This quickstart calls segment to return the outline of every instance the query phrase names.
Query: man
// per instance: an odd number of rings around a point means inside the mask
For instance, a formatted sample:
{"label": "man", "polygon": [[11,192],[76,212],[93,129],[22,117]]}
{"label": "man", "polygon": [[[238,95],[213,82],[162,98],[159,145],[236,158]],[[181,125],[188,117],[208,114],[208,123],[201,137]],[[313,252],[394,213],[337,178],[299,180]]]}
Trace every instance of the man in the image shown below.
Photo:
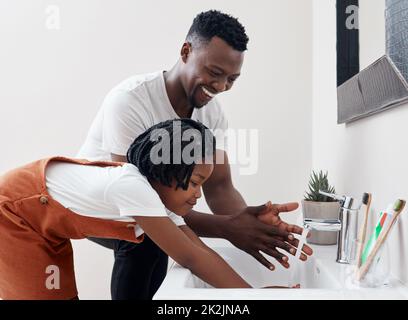
{"label": "man", "polygon": [[[294,211],[298,206],[297,202],[280,205],[268,204],[256,207],[248,207],[242,196],[233,186],[227,155],[225,151],[225,137],[218,131],[227,130],[227,120],[215,96],[230,89],[240,75],[248,40],[244,27],[233,17],[218,11],[211,10],[199,14],[194,20],[181,49],[179,61],[169,70],[131,77],[112,89],[105,99],[102,107],[92,125],[86,140],[77,157],[98,160],[126,161],[126,151],[135,138],[156,123],[175,118],[190,118],[199,121],[217,133],[217,159],[225,159],[222,163],[216,164],[213,173],[203,186],[204,195],[208,205],[214,214],[205,214],[192,211],[185,217],[185,222],[200,236],[225,238],[242,250],[250,254],[261,263],[271,269],[275,267],[259,252],[261,251],[273,257],[284,266],[289,267],[287,257],[276,249],[280,248],[294,255],[297,242],[291,234],[287,240],[278,235],[281,230],[301,234],[302,228],[284,223],[279,217],[280,212]],[[92,240],[115,250],[115,262],[112,276],[111,291],[113,299],[151,299],[165,277],[167,269],[167,256],[146,236],[142,244],[135,245],[125,241],[96,239]],[[306,255],[312,254],[312,250],[307,246],[303,246],[302,260],[306,260]]]}

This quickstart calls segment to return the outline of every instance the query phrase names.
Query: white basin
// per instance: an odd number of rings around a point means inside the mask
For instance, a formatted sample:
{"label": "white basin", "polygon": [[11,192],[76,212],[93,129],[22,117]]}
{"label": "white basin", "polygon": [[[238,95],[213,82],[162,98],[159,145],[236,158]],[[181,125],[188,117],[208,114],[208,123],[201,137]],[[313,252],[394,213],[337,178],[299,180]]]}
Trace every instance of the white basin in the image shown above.
{"label": "white basin", "polygon": [[[307,262],[299,262],[298,266],[285,269],[275,262],[276,271],[270,271],[260,264],[251,256],[234,247],[228,242],[224,240],[205,239],[206,243],[226,260],[254,289],[218,289],[212,287],[194,275],[188,270],[174,263],[161,286],[153,298],[157,300],[211,300],[245,300],[312,299],[408,299],[408,289],[397,280],[391,278],[388,285],[377,288],[364,288],[354,285],[351,280],[352,266],[341,264],[335,262],[336,252],[336,246],[313,246],[314,254]],[[301,289],[263,289],[264,286],[287,286],[291,284],[300,283]],[[292,267],[296,262],[290,259]]]}

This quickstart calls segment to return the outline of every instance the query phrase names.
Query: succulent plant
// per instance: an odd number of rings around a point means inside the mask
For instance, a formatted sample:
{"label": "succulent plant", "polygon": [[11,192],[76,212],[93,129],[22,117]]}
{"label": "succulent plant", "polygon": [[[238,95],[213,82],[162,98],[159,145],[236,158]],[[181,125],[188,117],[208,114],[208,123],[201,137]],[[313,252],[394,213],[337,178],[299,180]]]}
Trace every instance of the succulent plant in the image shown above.
{"label": "succulent plant", "polygon": [[321,170],[318,174],[313,170],[310,177],[308,188],[309,186],[309,192],[306,191],[305,198],[306,201],[329,202],[333,202],[338,200],[319,194],[319,190],[323,191],[327,193],[335,193],[335,188],[329,185],[328,178],[327,179],[328,173],[323,173]]}

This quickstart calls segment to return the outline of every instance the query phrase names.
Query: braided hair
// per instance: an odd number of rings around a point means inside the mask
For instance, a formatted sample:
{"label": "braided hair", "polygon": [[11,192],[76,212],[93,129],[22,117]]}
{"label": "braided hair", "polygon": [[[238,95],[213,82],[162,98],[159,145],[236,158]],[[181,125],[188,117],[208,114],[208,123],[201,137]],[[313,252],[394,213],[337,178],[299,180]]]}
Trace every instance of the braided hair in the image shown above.
{"label": "braided hair", "polygon": [[[127,155],[127,161],[137,167],[142,175],[151,180],[156,181],[166,186],[171,187],[174,180],[176,181],[176,189],[180,187],[185,191],[188,187],[192,173],[196,164],[205,162],[202,160],[212,159],[215,153],[216,143],[215,137],[207,127],[199,122],[186,118],[169,120],[156,124],[137,137],[128,150]],[[189,140],[185,139],[185,134],[192,133]],[[184,156],[188,153],[188,157]]]}

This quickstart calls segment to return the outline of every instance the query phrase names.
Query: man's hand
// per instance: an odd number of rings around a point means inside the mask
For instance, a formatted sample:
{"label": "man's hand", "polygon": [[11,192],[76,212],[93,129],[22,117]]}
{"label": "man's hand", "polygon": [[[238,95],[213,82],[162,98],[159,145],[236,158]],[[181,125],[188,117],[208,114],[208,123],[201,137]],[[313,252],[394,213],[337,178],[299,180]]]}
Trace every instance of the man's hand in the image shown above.
{"label": "man's hand", "polygon": [[[264,206],[267,208],[258,215],[258,219],[267,224],[273,226],[277,227],[282,230],[285,230],[291,233],[295,233],[301,235],[304,230],[300,226],[289,224],[281,220],[279,213],[284,212],[290,212],[295,210],[299,207],[298,203],[294,202],[283,204],[273,204],[269,202]],[[309,256],[313,254],[313,250],[309,246],[305,245],[301,249],[305,254],[309,255]],[[293,240],[289,240],[290,244],[297,248],[299,243],[298,238]],[[307,256],[301,253],[301,259],[306,260]],[[295,248],[295,250],[293,254],[297,253]]]}
{"label": "man's hand", "polygon": [[[285,268],[289,268],[288,257],[277,250],[282,249],[295,256],[298,241],[291,233],[301,234],[303,230],[300,226],[287,224],[280,219],[279,212],[288,212],[297,209],[298,203],[290,203],[279,205],[274,205],[269,202],[267,204],[259,206],[252,206],[248,207],[238,214],[231,216],[227,225],[228,233],[225,238],[235,246],[251,255],[267,268],[272,270],[276,267],[262,255],[260,251],[273,257]],[[312,249],[305,244],[302,249],[301,259],[306,260],[307,256],[313,253]]]}

